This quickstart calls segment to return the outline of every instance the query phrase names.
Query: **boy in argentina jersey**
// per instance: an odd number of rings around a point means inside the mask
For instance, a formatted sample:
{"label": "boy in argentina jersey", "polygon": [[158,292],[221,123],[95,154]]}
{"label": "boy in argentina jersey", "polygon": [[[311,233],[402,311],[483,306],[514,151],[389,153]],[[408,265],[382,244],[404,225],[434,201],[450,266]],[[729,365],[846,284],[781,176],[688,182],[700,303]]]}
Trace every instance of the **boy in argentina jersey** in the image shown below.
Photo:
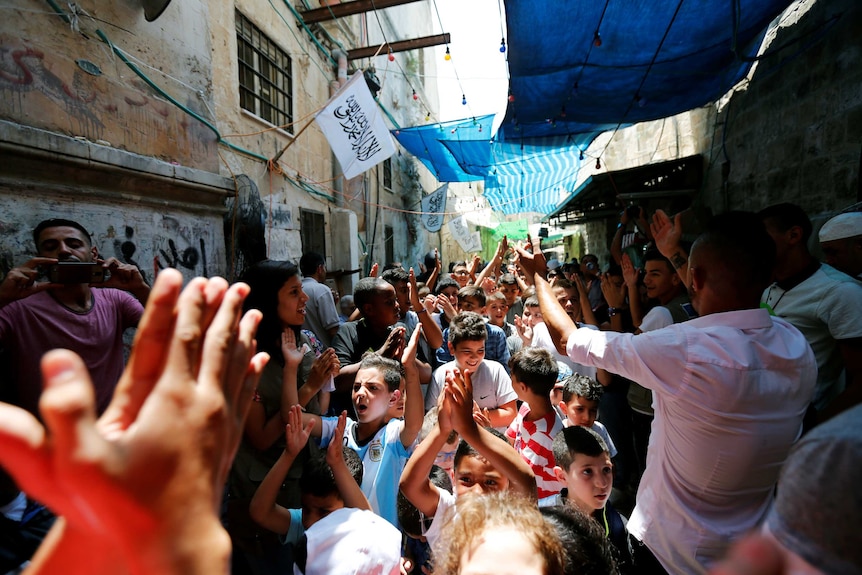
{"label": "boy in argentina jersey", "polygon": [[[418,337],[422,329],[416,329],[402,357],[406,382],[405,389],[401,388],[401,364],[397,361],[373,354],[366,355],[362,361],[354,383],[352,398],[356,419],[348,418],[342,439],[334,437],[338,417],[319,417],[304,413],[303,421],[314,420],[312,435],[320,438],[320,446],[327,446],[332,439],[338,439],[358,453],[363,463],[363,479],[361,487],[374,511],[397,527],[397,496],[399,479],[423,420],[424,411],[418,371],[415,366]],[[391,411],[396,406],[405,393],[404,419],[392,418]]]}

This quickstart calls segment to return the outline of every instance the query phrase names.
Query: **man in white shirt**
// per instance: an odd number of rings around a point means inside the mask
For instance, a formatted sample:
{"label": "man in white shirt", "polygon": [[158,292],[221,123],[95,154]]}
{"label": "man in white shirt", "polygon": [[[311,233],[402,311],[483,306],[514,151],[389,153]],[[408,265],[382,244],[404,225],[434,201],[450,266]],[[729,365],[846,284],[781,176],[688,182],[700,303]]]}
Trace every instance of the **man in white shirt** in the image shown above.
{"label": "man in white shirt", "polygon": [[758,214],[776,245],[777,256],[773,272],[774,282],[763,292],[761,304],[775,315],[784,319],[799,329],[807,339],[816,357],[818,369],[817,384],[813,402],[819,420],[825,420],[843,410],[862,401],[862,284],[847,275],[826,264],[822,264],[809,252],[808,241],[812,233],[812,225],[807,215],[801,207],[790,203],[781,203],[764,208]]}
{"label": "man in white shirt", "polygon": [[816,377],[814,354],[799,330],[759,308],[760,293],[769,282],[775,248],[757,215],[737,212],[716,217],[692,248],[690,263],[678,244],[681,233],[678,218],[673,224],[662,211],[654,217],[653,234],[660,249],[676,268],[685,267],[692,305],[701,317],[638,335],[577,329],[543,277],[544,257],[519,250],[522,267],[534,277],[545,322],[558,349],[577,362],[602,368],[639,382],[654,392],[655,418],[649,456],[628,529],[641,544],[636,551],[637,571],[703,575],[724,553],[731,542],[761,523],[771,503],[779,470],[801,429],[802,420],[813,393]]}
{"label": "man in white shirt", "polygon": [[337,331],[340,324],[339,316],[335,304],[331,289],[325,284],[326,274],[325,260],[322,255],[314,252],[309,252],[300,257],[300,271],[303,277],[302,282],[302,289],[309,299],[306,304],[306,312],[305,321],[302,327],[313,332],[327,348],[331,345],[331,340]]}
{"label": "man in white shirt", "polygon": [[858,211],[839,214],[826,222],[819,231],[819,242],[827,264],[857,279],[862,281],[862,212]]}

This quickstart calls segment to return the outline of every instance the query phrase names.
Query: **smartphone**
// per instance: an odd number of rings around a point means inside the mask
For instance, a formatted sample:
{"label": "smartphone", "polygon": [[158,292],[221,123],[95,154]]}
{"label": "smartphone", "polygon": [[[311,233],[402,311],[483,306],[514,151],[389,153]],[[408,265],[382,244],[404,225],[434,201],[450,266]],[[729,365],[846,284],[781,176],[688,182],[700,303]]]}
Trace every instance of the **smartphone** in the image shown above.
{"label": "smartphone", "polygon": [[58,262],[58,263],[47,266],[47,274],[48,280],[52,283],[66,284],[101,283],[106,280],[106,270],[101,264],[86,262]]}

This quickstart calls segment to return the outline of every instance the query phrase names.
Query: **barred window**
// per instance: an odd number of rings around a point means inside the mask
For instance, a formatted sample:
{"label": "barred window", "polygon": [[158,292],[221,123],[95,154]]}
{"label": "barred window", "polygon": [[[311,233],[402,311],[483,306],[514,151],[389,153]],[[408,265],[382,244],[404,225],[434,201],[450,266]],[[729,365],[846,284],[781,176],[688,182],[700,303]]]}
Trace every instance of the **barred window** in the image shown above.
{"label": "barred window", "polygon": [[242,108],[277,126],[283,126],[285,130],[292,133],[293,111],[292,80],[292,61],[286,53],[268,38],[246,17],[237,10],[236,18],[237,50],[240,104]]}
{"label": "barred window", "polygon": [[394,230],[392,226],[385,225],[384,228],[384,233],[385,261],[387,264],[395,261],[395,249]]}
{"label": "barred window", "polygon": [[383,161],[382,167],[383,185],[384,189],[391,191],[392,189],[392,163],[391,158],[388,158]]}
{"label": "barred window", "polygon": [[302,247],[302,253],[314,252],[318,253],[326,257],[325,234],[325,218],[323,213],[304,209],[300,209],[300,228]]}

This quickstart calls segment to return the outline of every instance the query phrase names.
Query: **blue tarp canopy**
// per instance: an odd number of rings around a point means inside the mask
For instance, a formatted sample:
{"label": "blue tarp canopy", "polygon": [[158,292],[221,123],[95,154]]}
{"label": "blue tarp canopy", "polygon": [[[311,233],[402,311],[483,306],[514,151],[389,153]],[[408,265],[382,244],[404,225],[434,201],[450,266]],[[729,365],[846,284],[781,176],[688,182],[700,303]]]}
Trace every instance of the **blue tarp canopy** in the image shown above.
{"label": "blue tarp canopy", "polygon": [[716,100],[741,79],[748,70],[760,46],[767,25],[793,2],[789,0],[614,0],[591,2],[581,0],[505,0],[511,97],[503,123],[492,139],[489,117],[404,129],[394,133],[403,146],[422,160],[441,181],[466,181],[485,179],[485,194],[494,209],[506,213],[537,212],[550,213],[574,189],[580,154],[600,132],[639,122],[671,116]]}
{"label": "blue tarp canopy", "polygon": [[507,214],[534,212],[547,213],[554,209],[574,186],[581,161],[581,153],[601,130],[569,136],[548,136],[541,138],[523,138],[516,142],[500,141],[491,138],[492,115],[472,119],[394,130],[393,134],[404,148],[419,159],[442,182],[460,182],[485,181],[485,196],[493,210]]}
{"label": "blue tarp canopy", "polygon": [[767,25],[793,2],[786,0],[611,0],[592,2],[568,0],[537,3],[533,0],[505,0],[509,53],[510,90],[514,100],[509,104],[500,137],[509,139],[523,136],[581,132],[587,124],[628,124],[671,116],[716,100],[744,76],[758,50]]}

